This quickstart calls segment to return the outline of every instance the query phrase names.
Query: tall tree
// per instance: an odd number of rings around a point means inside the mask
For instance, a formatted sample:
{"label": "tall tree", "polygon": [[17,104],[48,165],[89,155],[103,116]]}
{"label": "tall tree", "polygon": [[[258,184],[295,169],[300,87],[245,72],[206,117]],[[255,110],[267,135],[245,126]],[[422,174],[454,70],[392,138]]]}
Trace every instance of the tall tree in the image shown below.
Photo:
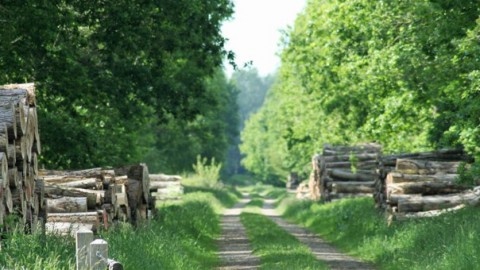
{"label": "tall tree", "polygon": [[44,148],[43,162],[48,166],[54,167],[75,168],[89,166],[112,165],[141,160],[148,148],[155,146],[154,130],[156,126],[174,119],[181,121],[193,120],[204,111],[211,98],[206,89],[205,79],[212,76],[221,63],[226,53],[223,48],[224,40],[220,33],[220,24],[231,15],[233,6],[229,0],[171,0],[125,1],[55,0],[51,1],[27,0],[23,1],[3,1],[0,5],[0,17],[4,22],[0,32],[0,83],[36,81],[38,89],[40,127]]}

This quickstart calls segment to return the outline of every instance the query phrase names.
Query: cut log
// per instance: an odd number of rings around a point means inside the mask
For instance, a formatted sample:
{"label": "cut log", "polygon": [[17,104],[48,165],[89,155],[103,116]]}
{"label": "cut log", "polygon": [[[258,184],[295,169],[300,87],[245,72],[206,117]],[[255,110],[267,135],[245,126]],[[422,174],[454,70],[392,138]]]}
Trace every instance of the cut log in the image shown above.
{"label": "cut log", "polygon": [[36,102],[35,91],[35,87],[34,83],[27,83],[25,84],[12,84],[0,86],[0,106],[11,104],[15,104],[22,103],[26,105],[35,106]]}
{"label": "cut log", "polygon": [[8,162],[5,153],[1,152],[3,153],[0,153],[0,179],[2,179],[2,186],[5,187],[9,185],[8,172]]}
{"label": "cut log", "polygon": [[435,217],[448,213],[455,212],[464,208],[465,208],[465,204],[460,204],[460,205],[453,207],[440,210],[433,210],[420,212],[406,213],[393,213],[393,219],[399,221],[409,220],[413,219],[426,218]]}
{"label": "cut log", "polygon": [[374,181],[366,182],[355,182],[351,181],[353,182],[334,182],[332,185],[332,191],[336,193],[373,193],[374,191]]}
{"label": "cut log", "polygon": [[328,169],[326,174],[338,181],[373,181],[375,180],[377,176],[373,170],[368,171],[358,171],[354,173],[349,170],[335,169]]}
{"label": "cut log", "polygon": [[52,198],[52,196],[79,197],[87,197],[87,209],[93,209],[97,206],[103,205],[103,200],[105,195],[105,191],[101,190],[93,190],[74,188],[70,188],[58,186],[46,185],[44,186],[45,197]]}
{"label": "cut log", "polygon": [[9,137],[8,132],[6,124],[0,122],[0,152],[8,153],[8,142],[9,144],[8,135]]}
{"label": "cut log", "polygon": [[78,188],[82,188],[86,189],[91,188],[95,188],[98,180],[95,178],[88,178],[79,180],[69,181],[65,181],[65,178],[57,179],[47,179],[49,178],[45,179],[44,180],[47,185],[56,185],[61,187]]}
{"label": "cut log", "polygon": [[39,175],[42,176],[69,176],[73,177],[92,178],[101,178],[105,176],[115,176],[115,174],[114,170],[105,169],[101,168],[92,168],[90,169],[80,170],[70,171],[64,170],[66,171],[60,170],[39,170]]}
{"label": "cut log", "polygon": [[87,212],[87,198],[85,197],[61,197],[63,198],[53,199],[47,199],[46,203],[47,209],[47,213],[62,213],[83,212]]}
{"label": "cut log", "polygon": [[457,193],[469,189],[469,187],[463,186],[456,183],[450,182],[404,182],[406,183],[388,184],[387,187],[387,194],[420,194],[427,195],[444,194]]}
{"label": "cut log", "polygon": [[177,182],[181,180],[182,178],[181,176],[175,175],[157,174],[150,174],[149,176],[151,184],[153,182],[172,182],[176,181]]}
{"label": "cut log", "polygon": [[7,146],[7,150],[8,166],[11,167],[15,167],[16,163],[16,149],[15,144],[8,144]]}
{"label": "cut log", "polygon": [[0,104],[0,123],[4,123],[6,125],[8,132],[8,140],[9,142],[13,142],[17,137],[17,121],[16,123],[17,118],[15,114],[15,108],[14,104],[8,104],[10,105],[1,106]]}
{"label": "cut log", "polygon": [[326,169],[343,168],[351,169],[352,168],[356,168],[357,170],[361,170],[376,169],[378,165],[378,161],[362,161],[360,162],[353,162],[355,163],[349,162],[335,162],[325,163],[325,167]]}
{"label": "cut log", "polygon": [[467,205],[478,206],[480,201],[480,191],[470,191],[462,193],[451,195],[438,195],[430,196],[414,197],[398,201],[398,212],[414,212],[436,210],[444,209],[454,207],[463,204]]}
{"label": "cut log", "polygon": [[349,198],[372,198],[374,194],[370,193],[330,193],[329,195],[331,200]]}
{"label": "cut log", "polygon": [[382,159],[382,163],[386,166],[395,166],[398,159],[410,159],[421,160],[444,161],[472,161],[472,158],[466,154],[463,150],[455,149],[443,149],[441,150],[426,152],[411,153],[391,155],[383,156]]}
{"label": "cut log", "polygon": [[143,191],[142,184],[140,181],[132,179],[128,179],[127,190],[128,204],[130,208],[131,212],[131,217],[130,215],[129,220],[131,220],[133,224],[136,224],[138,217],[136,216],[137,212],[137,208],[142,204],[143,195]]}
{"label": "cut log", "polygon": [[389,204],[389,205],[396,206],[400,200],[408,199],[412,197],[420,197],[423,195],[419,194],[389,194],[388,198],[387,196],[387,200]]}
{"label": "cut log", "polygon": [[[7,185],[8,186],[4,187],[3,192],[5,194],[3,194],[6,207],[7,212],[10,213],[14,213],[14,207],[12,195],[10,187]],[[0,203],[3,203],[3,201],[0,201]]]}
{"label": "cut log", "polygon": [[91,224],[95,226],[98,226],[99,222],[97,211],[93,211],[95,212],[87,212],[65,213],[51,213],[47,214],[47,222],[63,222],[74,223]]}
{"label": "cut log", "polygon": [[17,188],[21,186],[21,183],[19,183],[18,174],[17,168],[14,167],[8,170],[9,187],[12,188]]}
{"label": "cut log", "polygon": [[387,185],[396,183],[415,182],[435,182],[442,183],[440,182],[450,183],[455,183],[458,179],[458,174],[442,174],[432,175],[410,174],[404,174],[402,173],[392,172],[387,175],[386,180]]}
{"label": "cut log", "polygon": [[61,235],[68,235],[75,236],[77,231],[82,230],[88,230],[95,231],[94,225],[90,224],[77,223],[59,222],[46,222],[45,227],[46,233],[50,234]]}
{"label": "cut log", "polygon": [[407,174],[429,174],[427,175],[440,173],[451,174],[457,174],[459,168],[462,162],[431,161],[425,160],[399,159],[398,159],[396,163],[396,171]]}
{"label": "cut log", "polygon": [[17,137],[24,136],[26,132],[26,121],[27,117],[25,113],[26,110],[25,105],[24,103],[19,103],[15,105],[15,113],[17,125]]}

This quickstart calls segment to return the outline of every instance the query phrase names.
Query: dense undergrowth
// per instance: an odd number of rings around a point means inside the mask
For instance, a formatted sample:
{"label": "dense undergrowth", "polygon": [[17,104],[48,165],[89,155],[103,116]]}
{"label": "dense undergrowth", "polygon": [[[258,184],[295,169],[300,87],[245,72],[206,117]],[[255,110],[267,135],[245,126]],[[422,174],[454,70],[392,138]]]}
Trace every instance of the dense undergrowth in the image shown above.
{"label": "dense undergrowth", "polygon": [[284,200],[281,206],[284,211],[284,216],[291,221],[304,225],[345,251],[373,263],[382,269],[480,269],[480,225],[480,208],[468,208],[455,213],[451,213],[438,217],[426,219],[397,222],[388,227],[383,215],[376,210],[371,199],[361,198],[359,199],[351,199],[325,204],[301,201]]}
{"label": "dense undergrowth", "polygon": [[[107,232],[102,232],[100,236],[109,243],[109,256],[122,263],[128,269],[156,270],[161,269],[211,269],[218,265],[217,248],[215,240],[220,233],[219,220],[219,212],[225,207],[230,207],[236,202],[238,194],[234,189],[213,189],[197,187],[187,187],[182,203],[159,206],[158,215],[147,223],[141,224],[136,228],[126,224],[117,227]],[[2,250],[0,254],[0,269],[27,269],[40,270],[75,269],[75,246],[73,237],[46,236],[41,234],[29,235],[17,233],[8,235],[7,239],[2,241]]]}

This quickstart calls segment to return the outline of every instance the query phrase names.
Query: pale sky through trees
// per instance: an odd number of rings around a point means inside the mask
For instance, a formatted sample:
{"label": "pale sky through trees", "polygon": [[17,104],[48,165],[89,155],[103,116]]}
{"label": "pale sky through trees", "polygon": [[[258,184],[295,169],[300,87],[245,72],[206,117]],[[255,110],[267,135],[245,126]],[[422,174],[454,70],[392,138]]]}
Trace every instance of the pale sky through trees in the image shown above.
{"label": "pale sky through trees", "polygon": [[[236,62],[241,68],[245,62],[253,61],[253,66],[257,68],[261,76],[265,76],[274,72],[281,62],[277,55],[279,49],[278,45],[281,37],[280,30],[285,29],[289,26],[293,26],[296,16],[302,11],[306,4],[306,0],[234,0],[235,8],[235,13],[230,21],[225,22],[222,28],[223,35],[230,40],[225,45],[226,50],[233,50],[236,55]],[[229,76],[232,72],[231,65],[225,64]]]}

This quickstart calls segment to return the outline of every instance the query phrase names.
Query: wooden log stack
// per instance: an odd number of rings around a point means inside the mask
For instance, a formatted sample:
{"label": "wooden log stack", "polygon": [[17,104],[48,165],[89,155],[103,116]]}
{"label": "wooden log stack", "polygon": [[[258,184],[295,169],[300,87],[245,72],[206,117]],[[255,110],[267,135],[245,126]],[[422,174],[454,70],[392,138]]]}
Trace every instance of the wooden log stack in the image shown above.
{"label": "wooden log stack", "polygon": [[[412,153],[408,153],[392,155],[385,155],[381,157],[378,169],[378,177],[375,181],[375,192],[374,197],[377,208],[388,210],[389,206],[387,202],[387,175],[392,172],[396,171],[397,167],[397,161],[408,160],[418,160],[417,164],[413,163],[413,161],[407,162],[400,162],[398,169],[402,174],[421,175],[432,175],[437,173],[450,174],[455,174],[460,162],[471,162],[472,160],[463,150],[453,149],[444,149],[435,151]],[[410,167],[405,167],[408,163]],[[421,161],[425,162],[422,166]]]}
{"label": "wooden log stack", "polygon": [[444,150],[440,151],[411,154],[409,155],[415,159],[409,158],[397,158],[395,168],[393,171],[388,168],[389,172],[386,174],[384,182],[385,190],[380,190],[385,196],[385,201],[380,203],[386,210],[390,220],[397,219],[426,217],[438,215],[448,211],[458,209],[466,205],[477,205],[480,200],[480,192],[474,190],[470,187],[458,182],[459,175],[457,171],[460,166],[464,166],[465,162],[468,158],[463,152],[456,150]]}
{"label": "wooden log stack", "polygon": [[149,194],[150,186],[148,170],[146,164],[136,164],[114,169],[95,168],[75,171],[39,170],[45,185],[44,192],[46,199],[46,228],[48,232],[64,234],[69,233],[73,234],[79,229],[87,229],[95,231],[101,227],[106,229],[114,222],[130,222],[135,224],[140,220],[147,219],[149,207]]}
{"label": "wooden log stack", "polygon": [[322,199],[326,201],[348,197],[373,196],[374,190],[374,182],[377,177],[377,168],[381,150],[381,146],[377,144],[372,143],[353,146],[334,146],[326,144],[321,155],[315,155],[312,160],[313,170],[309,184],[312,199]]}
{"label": "wooden log stack", "polygon": [[150,177],[150,193],[152,200],[153,204],[160,202],[181,200],[181,197],[184,192],[183,186],[181,184],[181,177],[177,175],[156,174],[152,174]]}
{"label": "wooden log stack", "polygon": [[0,86],[0,201],[0,224],[3,230],[8,230],[14,225],[5,223],[5,216],[10,215],[17,215],[27,231],[36,230],[44,217],[43,182],[37,178],[38,168],[37,157],[41,152],[41,148],[36,107],[35,86],[32,82],[27,84],[15,84]]}

